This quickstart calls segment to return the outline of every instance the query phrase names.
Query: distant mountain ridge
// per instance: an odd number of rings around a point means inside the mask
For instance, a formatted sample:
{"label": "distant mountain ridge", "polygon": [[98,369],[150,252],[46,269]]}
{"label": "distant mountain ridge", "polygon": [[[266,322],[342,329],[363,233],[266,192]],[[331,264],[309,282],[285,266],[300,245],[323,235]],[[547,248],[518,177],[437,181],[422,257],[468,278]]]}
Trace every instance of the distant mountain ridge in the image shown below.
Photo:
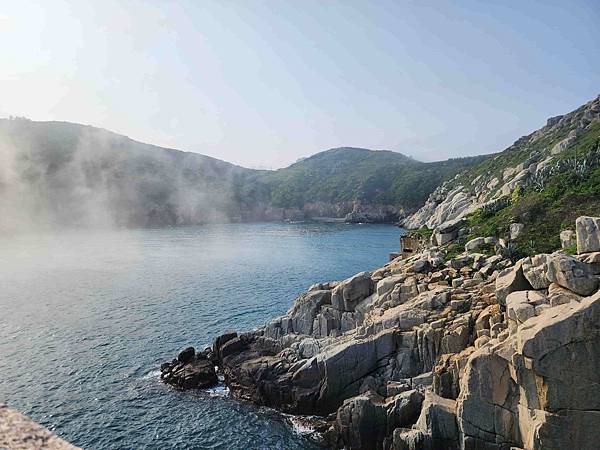
{"label": "distant mountain ridge", "polygon": [[434,163],[424,163],[395,152],[346,147],[328,150],[303,159],[286,168],[272,171],[248,169],[203,155],[145,144],[103,129],[67,122],[39,122],[22,119],[0,119],[0,154],[2,165],[0,173],[0,226],[17,229],[23,223],[57,226],[174,226],[204,223],[284,220],[302,220],[318,217],[346,218],[351,221],[389,222],[398,220],[406,211],[416,210],[442,181],[453,176],[461,169],[481,161],[487,157],[463,158]]}

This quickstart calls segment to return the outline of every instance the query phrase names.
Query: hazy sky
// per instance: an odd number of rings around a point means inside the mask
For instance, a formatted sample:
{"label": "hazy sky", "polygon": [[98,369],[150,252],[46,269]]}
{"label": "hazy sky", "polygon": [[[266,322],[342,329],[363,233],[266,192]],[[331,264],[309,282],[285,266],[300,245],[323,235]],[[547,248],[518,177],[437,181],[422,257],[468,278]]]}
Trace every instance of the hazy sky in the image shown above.
{"label": "hazy sky", "polygon": [[0,116],[21,115],[37,120],[65,120],[100,126],[148,143],[198,152],[250,167],[282,167],[301,157],[332,147],[351,146],[395,150],[426,161],[501,150],[519,137],[543,125],[547,117],[566,112],[600,94],[600,1],[577,1],[336,1],[322,0],[112,1],[7,0],[0,2],[1,53]]}

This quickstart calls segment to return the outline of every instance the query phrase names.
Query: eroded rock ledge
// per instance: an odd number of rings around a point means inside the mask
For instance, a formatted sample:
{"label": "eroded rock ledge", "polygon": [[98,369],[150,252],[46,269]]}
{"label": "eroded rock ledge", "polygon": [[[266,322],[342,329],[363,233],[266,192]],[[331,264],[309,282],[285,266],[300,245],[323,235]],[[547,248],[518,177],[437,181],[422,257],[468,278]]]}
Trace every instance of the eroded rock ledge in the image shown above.
{"label": "eroded rock ledge", "polygon": [[[558,252],[513,262],[499,254],[477,254],[469,243],[464,254],[448,259],[444,248],[432,247],[407,259],[397,258],[376,271],[360,273],[344,281],[316,284],[297,298],[289,312],[257,330],[222,335],[199,357],[181,358],[163,367],[164,379],[182,388],[195,386],[172,374],[190,374],[201,360],[209,374],[200,379],[214,380],[209,369],[216,364],[234,396],[295,414],[323,416],[322,438],[328,447],[362,450],[473,449],[597,449],[600,436],[600,297],[599,286],[600,252],[590,251],[573,256]],[[600,237],[600,221],[577,219],[577,238],[582,250],[591,250]]]}

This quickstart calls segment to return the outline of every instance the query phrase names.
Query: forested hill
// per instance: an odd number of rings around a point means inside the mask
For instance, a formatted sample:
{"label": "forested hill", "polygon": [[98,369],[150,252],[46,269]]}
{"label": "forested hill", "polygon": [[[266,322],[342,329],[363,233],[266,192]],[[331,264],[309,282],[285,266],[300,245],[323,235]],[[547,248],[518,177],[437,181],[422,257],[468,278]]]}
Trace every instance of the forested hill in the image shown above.
{"label": "forested hill", "polygon": [[284,207],[301,207],[307,204],[318,202],[333,204],[340,204],[344,202],[359,202],[365,205],[389,205],[409,210],[417,208],[422,205],[430,193],[443,181],[450,178],[462,169],[482,161],[485,157],[451,159],[443,162],[423,163],[399,153],[384,150],[376,151],[359,148],[344,147],[329,150],[319,153],[294,164],[287,168],[266,174],[262,179],[271,186],[271,198],[273,205]]}
{"label": "forested hill", "polygon": [[452,177],[463,168],[482,161],[484,157],[456,159],[433,163],[422,163],[396,152],[349,148],[331,149],[312,156],[283,169],[272,171],[246,169],[211,157],[145,144],[103,129],[66,122],[38,122],[25,119],[0,119],[0,228],[16,228],[41,225],[102,226],[169,226],[213,222],[308,219],[312,217],[333,217],[372,221],[394,221],[405,211],[415,210],[441,182]]}

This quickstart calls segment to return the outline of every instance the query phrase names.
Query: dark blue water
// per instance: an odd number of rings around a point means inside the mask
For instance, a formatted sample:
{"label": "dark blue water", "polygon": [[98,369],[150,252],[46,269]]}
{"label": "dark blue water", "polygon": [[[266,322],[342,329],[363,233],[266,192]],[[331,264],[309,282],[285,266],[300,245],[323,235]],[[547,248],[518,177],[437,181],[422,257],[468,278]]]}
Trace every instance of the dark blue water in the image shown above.
{"label": "dark blue water", "polygon": [[338,279],[385,264],[389,252],[398,249],[399,228],[379,225],[309,224],[242,224],[158,230],[32,234],[0,237],[0,401],[28,414],[78,446],[97,449],[187,448],[194,449],[305,449],[313,447],[284,417],[273,411],[229,398],[221,392],[178,392],[158,382],[158,364],[173,357],[180,349],[190,344],[203,348],[218,334],[229,329],[247,329],[263,324],[271,317],[285,313],[295,296],[314,282]]}

